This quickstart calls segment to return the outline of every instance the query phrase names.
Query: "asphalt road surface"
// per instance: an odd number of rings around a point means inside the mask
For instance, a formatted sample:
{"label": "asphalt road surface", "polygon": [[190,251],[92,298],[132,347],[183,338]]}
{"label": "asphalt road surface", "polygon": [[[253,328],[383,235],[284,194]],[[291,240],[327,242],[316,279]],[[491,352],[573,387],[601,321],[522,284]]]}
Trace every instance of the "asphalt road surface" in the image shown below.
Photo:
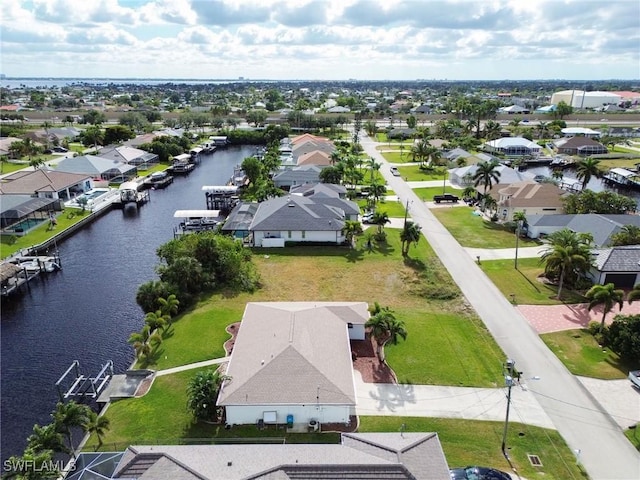
{"label": "asphalt road surface", "polygon": [[383,164],[381,170],[390,187],[404,204],[408,203],[411,218],[422,227],[422,232],[442,262],[507,356],[515,361],[517,370],[522,371],[530,389],[557,429],[577,456],[593,480],[640,480],[640,455],[624,436],[622,430],[585,388],[564,366],[546,346],[526,320],[502,294],[488,278],[465,251],[400,177],[391,176],[389,165],[375,148],[376,144],[361,131],[361,142],[367,154]]}

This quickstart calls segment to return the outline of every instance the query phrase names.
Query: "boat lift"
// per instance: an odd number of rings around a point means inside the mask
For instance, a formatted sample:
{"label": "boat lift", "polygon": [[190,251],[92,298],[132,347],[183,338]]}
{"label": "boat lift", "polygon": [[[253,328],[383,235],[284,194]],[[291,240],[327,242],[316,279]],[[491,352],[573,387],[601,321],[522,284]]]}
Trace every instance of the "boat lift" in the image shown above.
{"label": "boat lift", "polygon": [[[70,398],[87,398],[96,399],[114,375],[113,368],[113,361],[109,359],[95,377],[90,377],[83,374],[80,369],[79,361],[75,360],[67,370],[58,380],[55,385],[61,402]],[[69,375],[73,375],[73,381],[68,380]]]}

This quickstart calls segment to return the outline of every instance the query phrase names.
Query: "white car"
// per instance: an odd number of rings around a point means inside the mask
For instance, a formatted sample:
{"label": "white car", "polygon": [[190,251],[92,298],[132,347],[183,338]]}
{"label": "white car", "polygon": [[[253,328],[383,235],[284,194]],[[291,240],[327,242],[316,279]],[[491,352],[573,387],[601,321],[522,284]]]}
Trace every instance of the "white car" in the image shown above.
{"label": "white car", "polygon": [[370,212],[362,215],[361,222],[365,224],[370,224],[373,222],[374,212]]}
{"label": "white car", "polygon": [[640,388],[640,370],[635,370],[637,371],[630,371],[628,377],[629,379],[636,388]]}
{"label": "white car", "polygon": [[401,175],[397,167],[393,166],[391,167],[390,168],[390,172],[395,176],[399,176]]}

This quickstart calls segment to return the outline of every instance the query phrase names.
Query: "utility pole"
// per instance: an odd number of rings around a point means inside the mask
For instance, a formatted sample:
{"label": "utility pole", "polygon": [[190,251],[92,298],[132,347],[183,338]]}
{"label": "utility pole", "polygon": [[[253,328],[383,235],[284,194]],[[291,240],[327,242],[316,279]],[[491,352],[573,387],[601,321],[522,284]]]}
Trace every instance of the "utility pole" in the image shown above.
{"label": "utility pole", "polygon": [[516,231],[516,237],[515,258],[514,267],[517,271],[518,267],[518,254],[519,242],[520,232],[522,224],[522,220],[518,220],[517,222]]}
{"label": "utility pole", "polygon": [[511,359],[507,359],[505,364],[503,367],[504,372],[505,384],[508,388],[507,399],[507,404],[505,421],[502,441],[501,448],[504,457],[508,460],[508,455],[506,451],[506,440],[508,428],[509,415],[511,399],[511,389],[514,383],[515,361]]}

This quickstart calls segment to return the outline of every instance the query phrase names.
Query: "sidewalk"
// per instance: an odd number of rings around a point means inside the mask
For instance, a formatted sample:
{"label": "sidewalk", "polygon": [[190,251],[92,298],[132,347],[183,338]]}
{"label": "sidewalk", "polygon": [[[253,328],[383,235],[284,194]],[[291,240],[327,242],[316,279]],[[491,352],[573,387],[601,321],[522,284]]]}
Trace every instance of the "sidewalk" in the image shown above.
{"label": "sidewalk", "polygon": [[156,377],[168,375],[175,373],[198,368],[214,365],[218,365],[229,361],[231,357],[223,357],[221,358],[213,359],[194,363],[157,371],[155,374]]}

